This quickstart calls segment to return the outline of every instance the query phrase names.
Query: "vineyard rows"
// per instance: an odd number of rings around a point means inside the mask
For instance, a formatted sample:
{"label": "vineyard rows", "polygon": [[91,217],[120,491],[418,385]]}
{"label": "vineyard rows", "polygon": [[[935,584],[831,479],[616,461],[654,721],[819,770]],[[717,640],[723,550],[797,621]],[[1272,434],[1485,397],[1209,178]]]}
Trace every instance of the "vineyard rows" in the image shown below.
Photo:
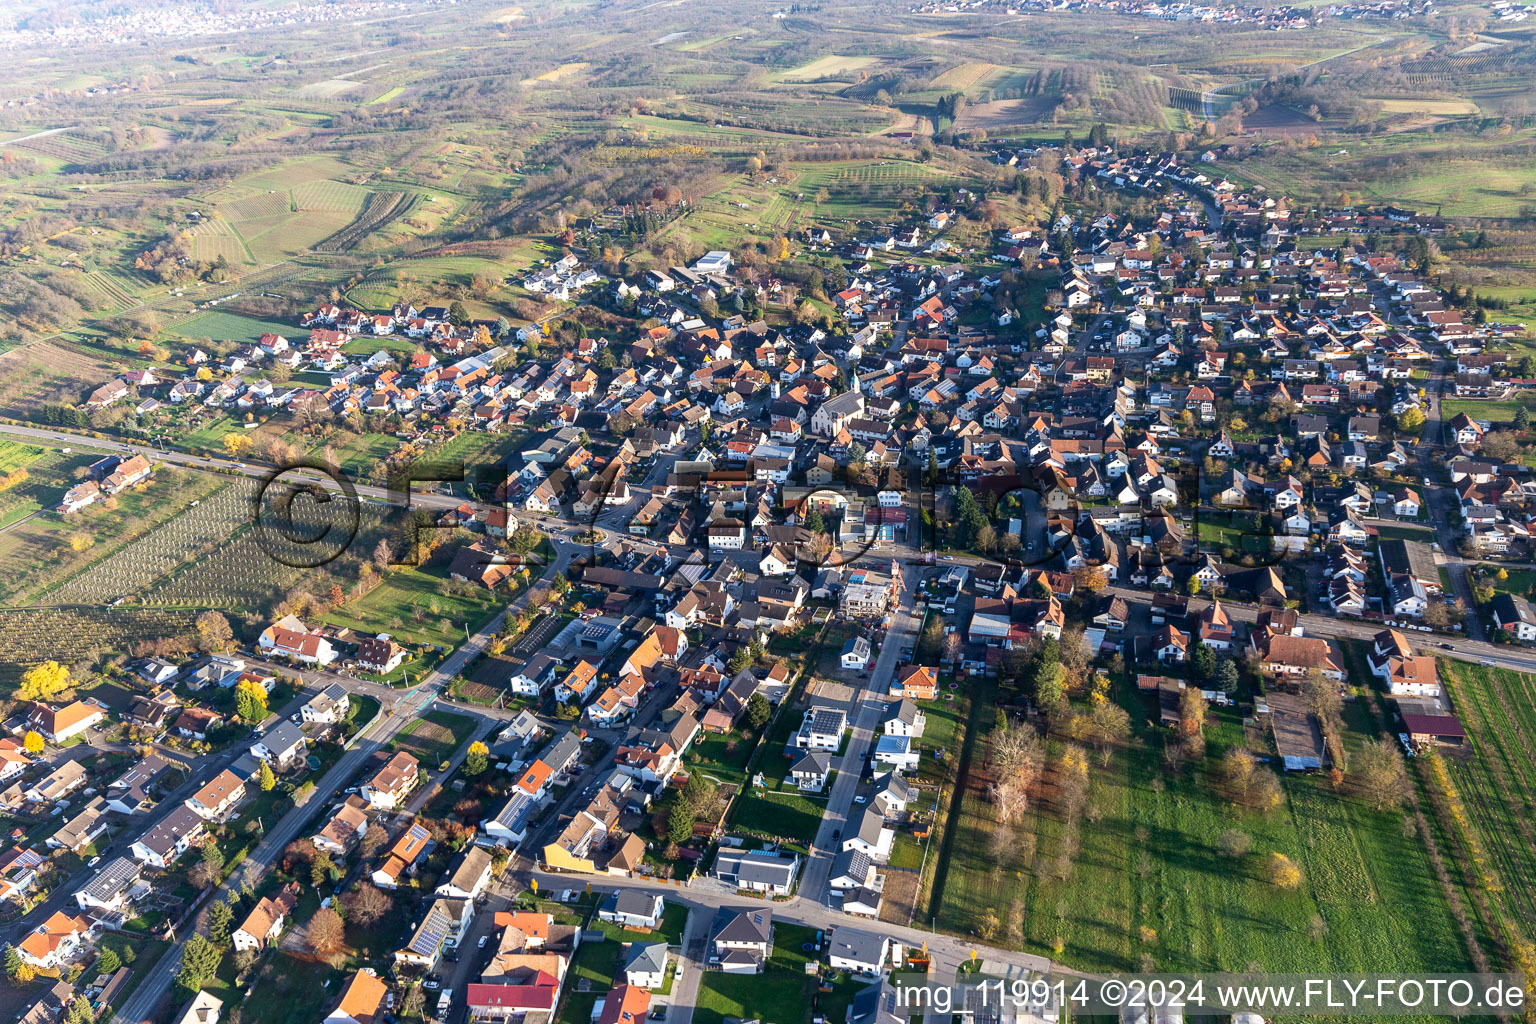
{"label": "vineyard rows", "polygon": [[317,249],[329,251],[345,251],[356,247],[367,235],[400,217],[407,215],[421,199],[419,193],[393,192],[374,192],[369,194],[361,214],[356,220],[317,245]]}
{"label": "vineyard rows", "polygon": [[[312,569],[290,567],[289,562],[300,563],[312,550],[306,545],[290,542],[280,544],[276,557],[263,546],[256,530],[248,526],[239,530],[207,555],[185,563],[146,592],[141,599],[145,606],[186,606],[202,608],[230,608],[245,611],[263,609],[285,590],[299,585],[317,594],[326,591],[334,580],[324,566]],[[364,505],[354,548],[380,526],[379,514]],[[317,527],[326,525],[313,505],[302,502],[295,506],[299,523]]]}
{"label": "vineyard rows", "polygon": [[194,508],[172,518],[149,534],[110,556],[99,561],[52,592],[50,599],[59,604],[104,603],[140,592],[182,563],[198,558],[229,538],[238,528],[250,521],[254,484],[242,482],[226,487]]}
{"label": "vineyard rows", "polygon": [[185,634],[192,630],[195,612],[76,607],[42,609],[0,610],[0,681],[14,682],[27,666],[49,658],[68,664],[84,657],[94,651],[129,650],[138,641]]}

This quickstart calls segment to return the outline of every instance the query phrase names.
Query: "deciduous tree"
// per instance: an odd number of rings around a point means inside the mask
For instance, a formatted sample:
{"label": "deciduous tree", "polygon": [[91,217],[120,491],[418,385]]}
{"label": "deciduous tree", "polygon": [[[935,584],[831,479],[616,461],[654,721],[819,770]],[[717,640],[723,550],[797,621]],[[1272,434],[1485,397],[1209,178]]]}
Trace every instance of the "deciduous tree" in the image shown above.
{"label": "deciduous tree", "polygon": [[16,695],[19,700],[44,701],[50,700],[69,686],[69,669],[53,660],[46,660],[27,670],[23,675]]}
{"label": "deciduous tree", "polygon": [[308,944],[313,952],[323,955],[336,952],[340,949],[343,941],[344,927],[341,917],[329,907],[323,907],[312,917],[307,930]]}

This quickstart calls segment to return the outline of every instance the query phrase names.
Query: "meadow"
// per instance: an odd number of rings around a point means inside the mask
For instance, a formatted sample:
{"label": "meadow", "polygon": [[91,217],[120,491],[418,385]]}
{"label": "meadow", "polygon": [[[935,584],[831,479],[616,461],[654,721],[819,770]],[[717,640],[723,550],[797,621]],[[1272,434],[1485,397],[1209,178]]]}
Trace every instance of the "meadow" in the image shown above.
{"label": "meadow", "polygon": [[[1220,796],[1213,770],[1223,751],[1244,741],[1238,718],[1214,708],[1206,727],[1208,751],[1203,765],[1171,771],[1160,757],[1168,734],[1147,724],[1141,696],[1124,692],[1119,697],[1136,724],[1131,740],[1104,765],[1092,760],[1090,811],[1080,822],[1076,849],[1068,848],[1065,828],[1047,792],[1031,807],[1008,856],[995,855],[995,813],[983,790],[974,785],[965,793],[946,883],[935,900],[937,925],[953,932],[975,928],[987,913],[997,913],[1012,940],[1041,953],[1060,947],[1063,962],[1088,970],[1131,970],[1152,962],[1157,970],[1242,971],[1252,964],[1265,971],[1372,971],[1461,969],[1470,964],[1456,925],[1419,844],[1404,839],[1403,812],[1377,811],[1355,797],[1335,793],[1323,777],[1285,777],[1283,805],[1267,813],[1239,809]],[[1275,889],[1260,866],[1270,852],[1282,852],[1302,867],[1303,881],[1294,892]],[[1236,858],[1222,856],[1217,840],[1234,828],[1251,838],[1252,852]]]}

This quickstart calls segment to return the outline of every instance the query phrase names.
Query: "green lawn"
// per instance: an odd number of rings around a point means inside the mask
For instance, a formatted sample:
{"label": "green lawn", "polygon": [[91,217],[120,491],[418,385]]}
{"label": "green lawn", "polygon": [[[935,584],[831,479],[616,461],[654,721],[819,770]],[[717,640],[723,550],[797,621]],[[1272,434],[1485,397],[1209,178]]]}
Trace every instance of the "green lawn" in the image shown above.
{"label": "green lawn", "polygon": [[1512,421],[1519,408],[1524,404],[1529,408],[1530,404],[1514,400],[1500,401],[1469,399],[1446,399],[1441,401],[1441,415],[1443,421],[1448,422],[1460,413],[1464,412],[1474,420],[1490,421],[1494,423],[1506,423]]}
{"label": "green lawn", "polygon": [[205,338],[217,341],[226,340],[253,344],[265,333],[279,334],[296,343],[308,338],[309,332],[297,324],[261,320],[236,313],[221,311],[209,311],[201,313],[166,330],[165,334],[183,337],[194,341]]}
{"label": "green lawn", "polygon": [[[1149,709],[1137,693],[1119,694],[1136,726],[1131,743],[1104,767],[1092,758],[1090,804],[1095,812],[1079,821],[1075,855],[1066,846],[1068,830],[1050,801],[1036,802],[997,852],[992,804],[975,789],[964,800],[942,897],[936,903],[940,928],[965,935],[991,913],[999,918],[1006,941],[1047,954],[1059,938],[1064,951],[1056,958],[1072,967],[1102,971],[1137,969],[1143,954],[1151,956],[1158,970],[1242,971],[1250,962],[1267,971],[1399,972],[1466,969],[1470,958],[1419,839],[1404,834],[1401,812],[1378,812],[1352,796],[1335,793],[1324,777],[1288,777],[1283,780],[1284,803],[1268,814],[1234,807],[1212,785],[1222,751],[1243,741],[1238,717],[1214,710],[1207,720],[1207,756],[1204,764],[1171,771],[1161,760],[1168,734],[1145,725]],[[1278,891],[1263,878],[1262,860],[1276,850],[1301,865],[1304,879],[1297,891]],[[1239,860],[1221,857],[1216,840],[1233,828],[1252,839],[1252,852]],[[1326,937],[1315,937],[1314,918],[1326,928]]]}
{"label": "green lawn", "polygon": [[890,867],[916,871],[921,867],[923,859],[923,843],[908,832],[899,830],[895,834],[891,854],[888,862]]}
{"label": "green lawn", "polygon": [[324,963],[304,960],[280,952],[273,955],[242,1005],[243,1019],[269,1024],[304,1024],[321,1019],[340,993],[345,977]]}
{"label": "green lawn", "polygon": [[737,801],[731,823],[737,827],[808,844],[813,841],[825,810],[825,804],[811,799],[797,791],[775,791],[757,790]]}
{"label": "green lawn", "polygon": [[[480,588],[470,591],[449,579],[444,569],[434,566],[400,566],[389,571],[378,586],[361,599],[341,606],[326,615],[324,621],[340,626],[350,627],[367,634],[388,633],[401,643],[440,645],[450,649],[465,641],[465,626],[473,633],[498,611],[501,605],[493,593]],[[421,672],[413,665],[411,675],[418,678]]]}
{"label": "green lawn", "polygon": [[738,732],[727,734],[705,734],[695,741],[686,758],[686,766],[689,771],[697,770],[716,779],[721,783],[742,784],[746,781],[746,765],[754,747],[751,739]]}
{"label": "green lawn", "polygon": [[[1536,593],[1536,569],[1498,566],[1485,577],[1497,589],[1528,598]],[[1508,575],[1503,581],[1496,578],[1496,574],[1501,569]]]}
{"label": "green lawn", "polygon": [[[759,975],[739,975],[709,970],[701,978],[693,1020],[698,1024],[721,1024],[727,1018],[768,1020],[773,1024],[809,1024],[811,1017],[808,989],[814,988],[809,978],[767,974]],[[585,1018],[579,1020],[565,1016],[566,1024],[586,1024]]]}

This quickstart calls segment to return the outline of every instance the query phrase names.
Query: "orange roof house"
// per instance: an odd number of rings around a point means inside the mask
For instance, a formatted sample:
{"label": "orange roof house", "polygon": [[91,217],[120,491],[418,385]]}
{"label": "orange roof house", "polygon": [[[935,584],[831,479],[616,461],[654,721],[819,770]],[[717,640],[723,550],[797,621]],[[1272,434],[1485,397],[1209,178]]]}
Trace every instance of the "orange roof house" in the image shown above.
{"label": "orange roof house", "polygon": [[35,967],[54,968],[65,962],[78,947],[88,931],[88,924],[82,919],[56,911],[49,919],[26,936],[16,947],[22,959]]}
{"label": "orange roof house", "polygon": [[892,687],[893,696],[903,696],[915,700],[935,700],[938,695],[938,682],[936,670],[928,666],[908,666],[897,673],[895,686]]}
{"label": "orange roof house", "polygon": [[325,1019],[328,1024],[373,1024],[376,1017],[382,1019],[381,1012],[388,989],[386,984],[374,975],[359,971],[351,977],[343,991],[339,1004]]}

